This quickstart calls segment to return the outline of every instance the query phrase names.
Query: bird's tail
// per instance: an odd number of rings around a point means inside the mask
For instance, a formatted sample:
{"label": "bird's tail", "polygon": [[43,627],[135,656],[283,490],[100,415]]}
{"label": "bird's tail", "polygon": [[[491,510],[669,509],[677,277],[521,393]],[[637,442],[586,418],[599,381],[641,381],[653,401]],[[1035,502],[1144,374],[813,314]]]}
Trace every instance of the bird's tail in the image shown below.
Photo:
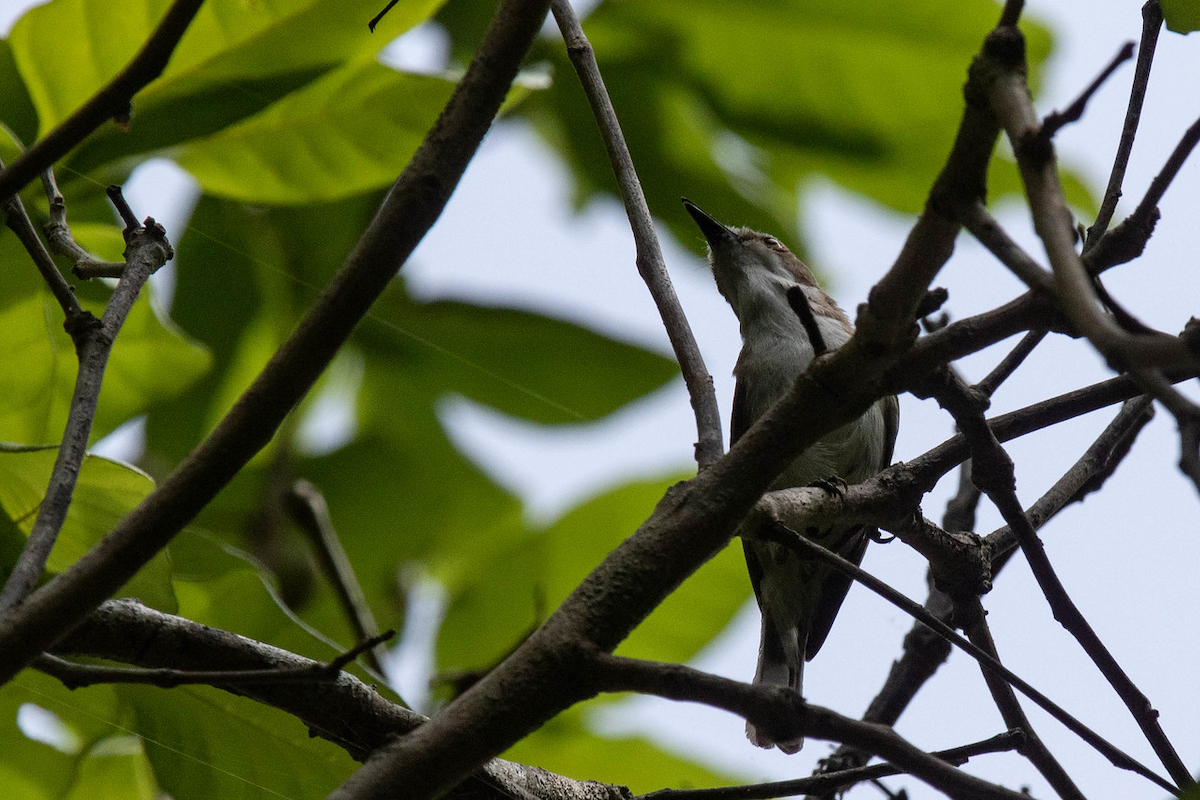
{"label": "bird's tail", "polygon": [[[785,647],[782,639],[767,615],[763,614],[758,663],[753,683],[789,687],[798,693],[802,693],[804,659],[802,655],[804,647],[795,630],[789,632],[797,640],[792,647]],[[778,742],[759,732],[749,720],[746,724],[746,737],[756,746],[768,749],[775,747],[788,754],[794,754],[802,748],[804,740],[800,738]]]}

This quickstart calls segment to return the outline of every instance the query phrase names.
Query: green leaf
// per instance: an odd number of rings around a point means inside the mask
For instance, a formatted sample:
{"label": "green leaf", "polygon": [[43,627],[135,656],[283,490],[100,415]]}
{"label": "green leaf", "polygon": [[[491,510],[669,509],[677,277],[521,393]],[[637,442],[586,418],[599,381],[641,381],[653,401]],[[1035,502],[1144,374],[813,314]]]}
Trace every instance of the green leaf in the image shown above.
{"label": "green leaf", "polygon": [[147,754],[162,788],[173,797],[261,800],[264,796],[281,796],[297,800],[324,798],[359,766],[340,748],[322,739],[311,737],[306,726],[297,718],[271,707],[209,687],[188,686],[166,691],[147,686],[120,686],[116,692],[136,710],[136,732],[145,739]]}
{"label": "green leaf", "polygon": [[[52,574],[62,572],[80,558],[152,491],[154,484],[148,476],[129,465],[96,456],[85,456],[66,518],[46,565],[47,571]],[[26,448],[0,444],[0,505],[4,516],[27,537],[31,531],[57,455],[57,447]],[[167,551],[158,554],[127,584],[118,592],[118,596],[134,596],[151,606],[167,612],[174,612],[176,606],[170,583],[170,562]]]}
{"label": "green leaf", "polygon": [[[640,526],[674,480],[657,480],[626,484],[587,501],[542,531],[532,531],[510,524],[498,524],[479,529],[473,539],[450,541],[431,561],[433,574],[445,587],[450,599],[438,642],[438,663],[442,669],[480,669],[488,666],[515,645],[541,617],[553,610],[606,555]],[[751,594],[739,545],[730,546],[691,577],[620,646],[621,654],[648,659],[679,662],[690,660],[731,618]]]}
{"label": "green leaf", "polygon": [[[260,81],[266,77],[325,70],[356,56],[373,54],[406,29],[426,18],[439,4],[438,0],[412,0],[400,3],[386,17],[378,33],[372,35],[365,24],[379,10],[376,0],[276,0],[251,4],[236,0],[211,0],[204,4],[176,49],[163,75],[135,98],[135,111],[142,103],[153,104],[209,92],[215,86]],[[39,115],[42,134],[64,119],[127,64],[170,5],[169,0],[59,0],[31,9],[15,24],[10,36],[14,55]],[[58,68],[63,62],[73,65],[69,70]]]}
{"label": "green leaf", "polygon": [[209,194],[258,203],[293,204],[344,198],[391,184],[406,164],[449,97],[455,84],[445,79],[401,73],[372,61],[339,68],[246,120],[180,148],[175,160],[191,172]]}
{"label": "green leaf", "polygon": [[[0,360],[0,440],[33,443],[53,442],[61,438],[74,388],[78,364],[71,339],[62,328],[62,312],[47,291],[40,291],[0,310],[0,328],[8,333],[4,358]],[[108,362],[92,432],[93,441],[165,399],[183,392],[207,369],[209,361],[205,349],[157,319],[144,293],[136,302],[116,340]],[[99,316],[103,306],[84,301],[83,306]]]}
{"label": "green leaf", "polygon": [[1161,0],[1162,13],[1168,29],[1177,33],[1186,34],[1196,30],[1200,30],[1200,4],[1193,0]]}
{"label": "green leaf", "polygon": [[143,742],[138,736],[124,735],[111,737],[101,741],[91,748],[79,764],[76,780],[63,800],[154,800],[161,795],[143,748]]}
{"label": "green leaf", "polygon": [[[903,212],[920,211],[952,141],[963,109],[962,86],[968,64],[996,20],[997,6],[986,0],[959,2],[949,14],[945,2],[888,0],[835,4],[806,0],[742,2],[734,14],[719,0],[673,3],[668,0],[602,3],[585,22],[654,215],[667,222],[679,240],[698,250],[703,244],[677,199],[684,193],[720,218],[790,236],[794,233],[799,186],[819,174]],[[612,174],[581,91],[568,80],[560,80],[521,109],[575,170],[578,202],[613,191]],[[1033,76],[1049,50],[1049,36],[1039,25],[1024,23]],[[558,42],[546,42],[538,51],[562,75],[572,71]]]}

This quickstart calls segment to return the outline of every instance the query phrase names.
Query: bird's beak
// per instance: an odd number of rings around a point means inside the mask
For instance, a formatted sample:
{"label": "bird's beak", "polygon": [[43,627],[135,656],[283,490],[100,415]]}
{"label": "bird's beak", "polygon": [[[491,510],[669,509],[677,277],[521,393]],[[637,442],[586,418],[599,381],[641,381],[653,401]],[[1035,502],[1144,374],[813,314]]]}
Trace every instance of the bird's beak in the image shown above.
{"label": "bird's beak", "polygon": [[715,248],[719,245],[729,243],[735,238],[735,234],[727,227],[710,216],[686,198],[681,198],[685,208],[695,221],[710,246]]}

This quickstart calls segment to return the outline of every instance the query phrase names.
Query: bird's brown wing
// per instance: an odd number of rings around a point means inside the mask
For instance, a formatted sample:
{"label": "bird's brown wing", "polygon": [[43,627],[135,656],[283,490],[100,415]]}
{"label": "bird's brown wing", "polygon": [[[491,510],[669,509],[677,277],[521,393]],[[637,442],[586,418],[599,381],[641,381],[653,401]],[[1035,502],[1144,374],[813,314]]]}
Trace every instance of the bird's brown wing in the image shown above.
{"label": "bird's brown wing", "polygon": [[[829,570],[824,579],[815,607],[805,650],[805,660],[812,660],[824,643],[852,582],[851,578],[837,571]],[[856,565],[860,564],[870,540],[877,531],[873,528],[869,528],[859,525],[842,532],[835,540],[821,543]],[[891,464],[899,423],[899,406],[897,396],[884,397],[879,401],[884,423],[884,445],[881,461],[872,472],[878,472]]]}
{"label": "bird's brown wing", "polygon": [[[730,446],[732,447],[753,423],[749,411],[745,385],[739,378],[735,383],[735,388],[731,414],[731,425]],[[743,549],[750,579],[759,607],[761,607],[760,585],[762,578],[762,569],[757,555],[753,552],[749,543],[743,539]]]}

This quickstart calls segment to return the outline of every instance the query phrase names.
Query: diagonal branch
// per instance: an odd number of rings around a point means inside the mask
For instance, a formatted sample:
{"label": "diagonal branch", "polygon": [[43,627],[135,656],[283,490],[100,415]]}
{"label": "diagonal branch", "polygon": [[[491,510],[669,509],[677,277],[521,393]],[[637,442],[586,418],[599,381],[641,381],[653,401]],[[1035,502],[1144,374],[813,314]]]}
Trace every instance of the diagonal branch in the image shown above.
{"label": "diagonal branch", "polygon": [[637,268],[656,304],[682,372],[696,418],[698,437],[695,452],[699,468],[704,469],[723,454],[723,445],[720,418],[712,381],[668,275],[642,188],[610,98],[604,85],[593,50],[568,0],[552,0],[551,9],[565,40],[567,51],[590,103],[610,160],[635,240]]}
{"label": "diagonal branch", "polygon": [[204,0],[175,0],[141,49],[123,70],[71,115],[27,150],[6,169],[0,172],[0,198],[14,194],[58,161],[108,119],[128,117],[133,96],[162,73],[177,45],[199,9]]}
{"label": "diagonal branch", "polygon": [[1142,8],[1143,27],[1136,66],[1123,128],[1109,179],[1097,218],[1087,233],[1084,249],[1085,254],[1089,254],[1105,235],[1122,193],[1122,185],[1135,139],[1149,79],[1158,37],[1163,19],[1159,0],[1148,0]]}
{"label": "diagonal branch", "polygon": [[107,305],[98,325],[88,326],[79,352],[79,367],[67,421],[46,492],[40,504],[33,528],[19,559],[0,593],[0,612],[8,611],[22,602],[41,578],[44,568],[65,521],[87,446],[109,356],[117,336],[141,289],[150,276],[174,255],[162,226],[147,217],[145,225],[126,230],[126,268]]}
{"label": "diagonal branch", "polygon": [[1056,575],[1033,525],[1021,506],[1015,492],[1015,475],[1012,462],[984,419],[981,406],[968,388],[946,370],[943,382],[933,391],[939,403],[951,413],[970,444],[974,479],[996,507],[1015,536],[1057,620],[1074,636],[1121,698],[1179,788],[1192,785],[1193,779],[1158,723],[1157,714],[1146,697],[1123,670],[1081,613]]}
{"label": "diagonal branch", "polygon": [[951,797],[1016,800],[1027,796],[964,773],[946,762],[913,746],[888,727],[853,720],[828,709],[805,703],[799,694],[787,688],[747,684],[699,671],[683,665],[656,663],[599,653],[594,655],[597,687],[600,691],[633,691],[676,700],[701,702],[754,720],[755,724],[782,738],[800,736],[850,742],[884,758],[897,767],[937,788]]}
{"label": "diagonal branch", "polygon": [[543,4],[509,2],[498,13],[499,24],[494,27],[436,123],[400,177],[353,252],[287,340],[211,434],[170,475],[96,547],[49,584],[37,590],[0,623],[0,681],[6,681],[79,622],[165,546],[268,441],[294,405],[303,397],[440,213],[499,108],[546,10]]}

